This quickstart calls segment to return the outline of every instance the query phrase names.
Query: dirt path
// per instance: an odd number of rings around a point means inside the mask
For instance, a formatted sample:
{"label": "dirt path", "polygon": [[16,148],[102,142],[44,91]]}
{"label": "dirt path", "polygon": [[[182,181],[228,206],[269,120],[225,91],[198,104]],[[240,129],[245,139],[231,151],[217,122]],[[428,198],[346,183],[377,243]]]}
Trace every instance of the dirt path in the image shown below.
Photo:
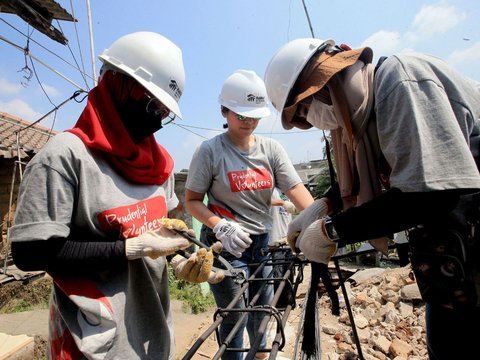
{"label": "dirt path", "polygon": [[[199,337],[212,325],[215,307],[201,314],[190,314],[185,312],[182,307],[182,302],[178,300],[172,300],[172,310],[175,329],[176,347],[176,359],[181,360]],[[297,337],[298,327],[301,317],[303,301],[307,290],[310,278],[309,267],[306,267],[304,273],[305,277],[297,292],[296,307],[290,313],[285,328],[286,344],[282,352],[279,352],[277,358],[279,360],[292,358],[295,341]],[[0,287],[0,303],[7,303],[13,298],[19,297],[19,293],[22,293],[21,299],[27,299],[33,303],[41,299],[47,298],[50,291],[47,280],[40,280],[26,286],[18,282],[11,283],[6,286]],[[211,359],[218,350],[218,347],[214,331],[210,336],[195,353],[193,360],[200,360]],[[43,359],[45,344],[45,336],[36,336],[38,351],[38,355],[35,359]],[[276,325],[273,321],[268,326],[269,335],[269,340],[268,345],[271,346],[271,342],[275,335]],[[19,305],[15,302],[4,307],[8,309]],[[44,327],[48,327],[46,316]],[[245,343],[248,345],[248,339]]]}
{"label": "dirt path", "polygon": [[[210,327],[213,322],[213,315],[215,308],[201,315],[184,314],[179,313],[174,309],[176,340],[177,338],[177,360],[181,360],[198,338]],[[283,360],[292,359],[294,354],[295,344],[296,339],[303,309],[303,302],[308,288],[310,276],[310,267],[306,267],[304,273],[305,277],[297,292],[296,302],[296,306],[289,314],[286,325],[284,329],[286,341],[284,349],[277,354],[277,360]],[[210,359],[215,355],[219,348],[214,331],[203,343],[192,358],[192,360],[201,360]],[[322,354],[331,353],[335,345],[325,338],[323,332],[321,334]],[[276,331],[276,325],[272,320],[268,327],[268,344],[270,347]],[[319,315],[321,319],[332,317],[329,308],[319,308]],[[245,343],[248,344],[248,338]]]}

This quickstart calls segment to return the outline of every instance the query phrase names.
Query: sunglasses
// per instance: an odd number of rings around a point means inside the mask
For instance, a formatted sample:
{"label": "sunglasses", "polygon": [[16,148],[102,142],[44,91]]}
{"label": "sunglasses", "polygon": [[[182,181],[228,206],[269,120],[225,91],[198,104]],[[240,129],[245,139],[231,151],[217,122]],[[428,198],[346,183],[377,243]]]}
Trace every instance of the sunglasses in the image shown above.
{"label": "sunglasses", "polygon": [[239,121],[247,121],[245,120],[250,119],[254,121],[258,121],[262,118],[251,117],[248,117],[235,113],[236,117]]}
{"label": "sunglasses", "polygon": [[168,120],[161,125],[166,125],[170,123],[176,119],[176,115],[171,112],[161,101],[147,93],[144,94],[148,100],[146,106],[146,110],[147,114],[154,116],[161,116],[162,120],[168,117]]}

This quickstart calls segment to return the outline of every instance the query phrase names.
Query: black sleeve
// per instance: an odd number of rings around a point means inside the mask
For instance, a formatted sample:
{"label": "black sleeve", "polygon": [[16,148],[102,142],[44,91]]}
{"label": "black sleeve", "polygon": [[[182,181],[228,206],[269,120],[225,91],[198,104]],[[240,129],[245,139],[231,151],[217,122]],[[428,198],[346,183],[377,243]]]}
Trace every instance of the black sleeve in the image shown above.
{"label": "black sleeve", "polygon": [[25,271],[44,270],[48,272],[57,272],[62,274],[77,275],[118,268],[126,266],[127,262],[125,251],[125,241],[118,239],[111,239],[100,237],[92,239],[92,235],[88,235],[89,241],[84,241],[86,235],[80,235],[76,237],[50,239],[45,241],[43,240],[20,242],[12,242],[12,256],[15,263],[18,268]]}
{"label": "black sleeve", "polygon": [[340,238],[339,245],[343,245],[367,240],[389,235],[433,220],[440,219],[453,210],[462,194],[466,193],[466,190],[449,190],[426,192],[402,192],[398,189],[393,188],[380,196],[367,203],[332,216],[332,222]]}

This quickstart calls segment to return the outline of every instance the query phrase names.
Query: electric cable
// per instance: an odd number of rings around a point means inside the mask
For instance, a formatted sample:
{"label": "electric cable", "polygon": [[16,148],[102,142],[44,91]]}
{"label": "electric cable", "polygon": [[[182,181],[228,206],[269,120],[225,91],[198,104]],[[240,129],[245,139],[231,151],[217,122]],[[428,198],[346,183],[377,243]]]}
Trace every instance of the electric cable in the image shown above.
{"label": "electric cable", "polygon": [[[81,86],[77,84],[72,80],[68,78],[56,70],[51,67],[47,64],[38,58],[33,55],[29,51],[28,56],[34,59],[41,64],[73,85],[78,89],[85,91]],[[1,34],[0,36],[0,40],[1,40],[11,45],[23,53],[25,53],[25,49],[2,36]]]}
{"label": "electric cable", "polygon": [[[93,79],[92,77],[80,69],[79,67],[74,65],[63,58],[56,53],[50,50],[40,43],[32,38],[28,35],[24,33],[12,25],[2,18],[0,18],[0,20],[6,24],[8,26],[22,35],[27,38],[30,38],[30,41],[34,43],[50,54],[56,57],[71,67],[78,71],[84,76],[89,77],[87,78]],[[13,44],[13,42],[6,41],[6,39],[2,37],[5,42],[9,43],[15,47],[18,47],[18,45]]]}
{"label": "electric cable", "polygon": [[[188,129],[189,126],[181,125],[175,122],[173,122],[171,123],[187,131],[204,139],[208,139],[208,138],[193,131]],[[216,131],[217,130],[211,129],[214,131]]]}
{"label": "electric cable", "polygon": [[[262,135],[288,135],[300,133],[306,134],[304,133],[318,132],[322,130],[314,129],[316,130],[306,130],[308,131],[302,130],[298,131],[278,132],[265,132],[267,133],[259,132],[255,132],[255,134]],[[185,128],[190,128],[208,131],[223,132],[224,132],[224,129],[208,128],[195,126],[193,125],[179,124],[175,122],[171,123],[174,124],[180,127]]]}
{"label": "electric cable", "polygon": [[[68,42],[66,45],[69,50],[70,54],[71,54],[74,61],[77,66],[78,69],[80,69],[80,65],[79,65],[73,52]],[[83,67],[83,71],[79,71],[85,83],[87,89],[90,90],[90,88],[87,82],[86,78],[84,74],[84,69]],[[59,21],[57,19],[57,25],[62,32],[63,34],[63,30]],[[82,64],[82,68],[83,66],[83,61],[82,57],[81,50],[80,51],[80,57]],[[77,43],[80,49],[80,43],[79,45],[78,41],[78,33],[77,36]],[[75,28],[76,30],[76,25]]]}
{"label": "electric cable", "polygon": [[302,0],[302,2],[307,19],[311,34],[314,39],[315,37],[312,26],[308,11],[304,0]]}
{"label": "electric cable", "polygon": [[[78,31],[77,22],[78,21],[74,21],[74,26],[76,37],[78,49],[80,55],[80,59],[82,66],[83,73],[86,73],[85,68],[83,57],[82,48],[80,45],[79,33]],[[72,17],[76,20],[75,15],[74,8],[72,0],[70,0],[70,8],[72,16]],[[88,84],[87,87],[88,88],[89,88]],[[94,76],[95,78],[95,73]]]}

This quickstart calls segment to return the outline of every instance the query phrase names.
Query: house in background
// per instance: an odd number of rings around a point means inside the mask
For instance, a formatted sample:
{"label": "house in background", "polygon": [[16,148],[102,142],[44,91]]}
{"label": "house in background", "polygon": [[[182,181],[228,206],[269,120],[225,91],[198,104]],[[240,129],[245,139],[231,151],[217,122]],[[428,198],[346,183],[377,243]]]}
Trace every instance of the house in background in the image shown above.
{"label": "house in background", "polygon": [[13,220],[13,217],[21,176],[25,166],[40,149],[46,144],[50,137],[58,133],[53,130],[37,124],[33,125],[29,122],[0,111],[0,212],[2,224],[2,241],[0,244],[0,260],[4,258],[6,254],[4,252],[7,229]]}
{"label": "house in background", "polygon": [[322,159],[318,160],[314,160],[293,165],[299,175],[303,183],[308,190],[312,193],[314,193],[318,180],[319,175],[323,175],[326,170],[328,173],[328,164],[327,159]]}

